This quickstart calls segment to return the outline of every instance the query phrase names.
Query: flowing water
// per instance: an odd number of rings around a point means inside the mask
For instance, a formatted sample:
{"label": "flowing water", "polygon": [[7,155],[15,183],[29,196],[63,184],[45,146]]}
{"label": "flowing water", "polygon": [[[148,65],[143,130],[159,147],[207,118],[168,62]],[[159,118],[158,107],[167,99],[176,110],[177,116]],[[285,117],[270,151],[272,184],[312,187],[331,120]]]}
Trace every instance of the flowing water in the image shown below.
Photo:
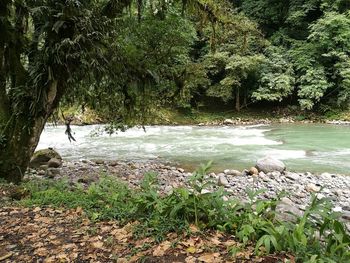
{"label": "flowing water", "polygon": [[350,174],[350,126],[339,126],[323,124],[278,124],[274,125],[238,126],[207,127],[193,126],[154,126],[146,127],[146,133],[143,129],[135,128],[116,134],[110,135],[99,132],[104,126],[71,126],[76,142],[70,143],[67,138],[64,126],[46,126],[37,149],[51,147],[55,148],[65,159],[71,160],[88,159],[125,160],[140,160],[159,159],[163,161],[177,162],[184,167],[192,168],[210,160],[214,161],[214,169],[218,171],[226,168],[235,169],[249,168],[254,165],[257,159],[269,155],[282,160],[286,163],[288,170],[307,171],[319,173],[324,172]]}

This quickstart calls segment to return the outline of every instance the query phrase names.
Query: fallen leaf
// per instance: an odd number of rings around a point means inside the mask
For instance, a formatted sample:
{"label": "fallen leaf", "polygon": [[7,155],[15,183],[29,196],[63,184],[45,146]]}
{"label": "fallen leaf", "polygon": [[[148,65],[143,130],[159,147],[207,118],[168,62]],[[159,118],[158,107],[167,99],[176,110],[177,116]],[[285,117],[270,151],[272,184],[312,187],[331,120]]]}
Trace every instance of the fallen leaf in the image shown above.
{"label": "fallen leaf", "polygon": [[5,255],[0,257],[0,261],[2,261],[11,257],[13,254],[11,251],[10,253],[9,253]]}
{"label": "fallen leaf", "polygon": [[103,242],[99,241],[92,243],[93,247],[94,247],[99,249],[103,247]]}
{"label": "fallen leaf", "polygon": [[185,261],[187,263],[195,263],[197,260],[197,258],[192,256],[190,256],[186,258]]}
{"label": "fallen leaf", "polygon": [[196,253],[197,249],[195,247],[191,246],[192,247],[188,247],[186,250],[186,252],[193,254]]}
{"label": "fallen leaf", "polygon": [[199,228],[195,225],[191,224],[189,227],[189,228],[192,233],[196,233],[200,232]]}
{"label": "fallen leaf", "polygon": [[205,254],[199,257],[198,260],[202,262],[209,263],[220,262],[222,261],[218,259],[220,255],[219,253],[208,253],[206,254]]}
{"label": "fallen leaf", "polygon": [[160,257],[160,256],[164,256],[165,252],[171,247],[171,243],[168,241],[166,241],[162,243],[153,251],[153,256]]}
{"label": "fallen leaf", "polygon": [[40,207],[36,207],[33,209],[33,213],[34,211],[35,213],[41,211],[41,208]]}

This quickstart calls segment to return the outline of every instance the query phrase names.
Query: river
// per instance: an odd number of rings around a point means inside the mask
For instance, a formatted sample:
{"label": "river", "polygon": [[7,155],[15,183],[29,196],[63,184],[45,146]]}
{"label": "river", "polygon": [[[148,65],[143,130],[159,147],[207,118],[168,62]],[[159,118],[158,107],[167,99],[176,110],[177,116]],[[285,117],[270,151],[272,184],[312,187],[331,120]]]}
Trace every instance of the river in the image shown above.
{"label": "river", "polygon": [[93,159],[120,160],[144,160],[157,159],[164,161],[176,162],[186,168],[192,168],[202,163],[212,160],[214,170],[231,169],[242,169],[254,166],[256,159],[269,155],[284,161],[290,171],[306,171],[318,173],[324,172],[350,174],[350,126],[340,126],[325,124],[274,124],[271,125],[207,127],[203,126],[154,126],[146,127],[146,132],[140,128],[133,128],[126,131],[111,135],[101,132],[104,126],[71,126],[76,142],[70,143],[65,133],[65,127],[47,125],[42,135],[37,149],[53,147],[67,160]]}

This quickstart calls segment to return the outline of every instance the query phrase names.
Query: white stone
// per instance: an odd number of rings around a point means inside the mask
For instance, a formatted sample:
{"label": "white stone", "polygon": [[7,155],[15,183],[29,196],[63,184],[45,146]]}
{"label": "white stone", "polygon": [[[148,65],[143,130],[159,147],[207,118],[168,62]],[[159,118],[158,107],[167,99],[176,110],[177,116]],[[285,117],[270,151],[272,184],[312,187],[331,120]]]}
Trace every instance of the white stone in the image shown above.
{"label": "white stone", "polygon": [[225,186],[229,185],[229,183],[227,179],[224,174],[219,174],[218,177],[218,185],[221,186]]}
{"label": "white stone", "polygon": [[257,161],[256,166],[257,167],[259,171],[263,171],[265,173],[274,172],[276,171],[281,172],[285,170],[286,168],[285,164],[281,161],[273,158],[269,156],[265,156],[267,157],[262,158]]}
{"label": "white stone", "polygon": [[289,172],[286,174],[286,178],[290,179],[291,180],[296,181],[300,179],[300,175],[296,173],[293,173]]}
{"label": "white stone", "polygon": [[342,207],[338,206],[336,207],[335,207],[332,209],[334,213],[335,212],[342,212],[343,211]]}
{"label": "white stone", "polygon": [[310,183],[304,188],[309,192],[319,192],[321,189],[321,187],[314,185],[316,184]]}

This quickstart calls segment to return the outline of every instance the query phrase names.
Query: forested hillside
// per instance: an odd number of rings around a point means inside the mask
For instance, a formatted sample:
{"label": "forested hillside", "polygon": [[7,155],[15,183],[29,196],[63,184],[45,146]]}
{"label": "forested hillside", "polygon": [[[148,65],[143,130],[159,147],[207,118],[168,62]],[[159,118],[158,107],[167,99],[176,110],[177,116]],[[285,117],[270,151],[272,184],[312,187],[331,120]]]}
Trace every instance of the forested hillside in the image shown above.
{"label": "forested hillside", "polygon": [[[90,106],[115,120],[116,115],[124,119],[138,119],[147,112],[162,105],[173,107],[193,108],[203,105],[217,104],[219,99],[227,108],[238,110],[256,105],[274,105],[290,106],[299,109],[325,113],[332,109],[347,109],[349,105],[350,85],[350,1],[311,0],[285,1],[267,0],[247,0],[222,2],[202,1],[202,7],[192,1],[170,2],[164,5],[156,1],[140,1],[134,5],[130,5],[118,22],[118,36],[114,41],[125,67],[116,67],[117,81],[109,79],[99,80],[88,88],[87,94],[69,96],[66,102],[70,104],[93,102]],[[122,90],[116,93],[101,89],[101,85],[109,86],[113,90]],[[117,110],[109,104],[117,103],[124,105]],[[106,96],[110,98],[107,102],[103,100]],[[93,88],[97,83],[100,89]]]}

